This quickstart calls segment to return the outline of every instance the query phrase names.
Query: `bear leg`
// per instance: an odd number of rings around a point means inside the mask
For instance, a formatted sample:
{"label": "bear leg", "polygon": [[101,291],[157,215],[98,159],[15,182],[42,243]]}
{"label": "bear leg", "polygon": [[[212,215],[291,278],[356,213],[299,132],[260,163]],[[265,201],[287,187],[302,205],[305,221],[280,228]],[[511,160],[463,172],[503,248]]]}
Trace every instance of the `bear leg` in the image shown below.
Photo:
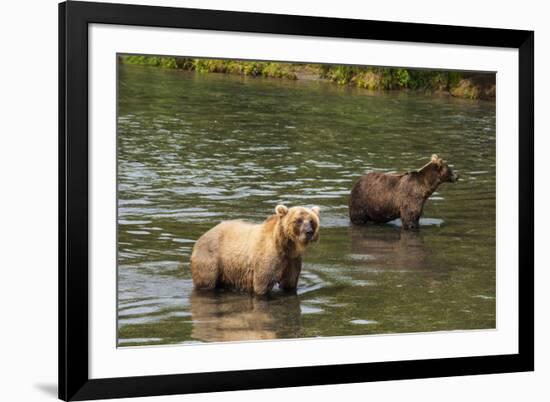
{"label": "bear leg", "polygon": [[281,279],[279,283],[279,288],[287,290],[295,290],[297,287],[300,271],[301,273],[301,260],[302,259],[298,258],[291,261],[288,265],[283,271]]}
{"label": "bear leg", "polygon": [[364,209],[359,209],[355,210],[350,208],[350,213],[349,211],[350,220],[353,224],[360,225],[366,225],[370,220],[368,216],[368,215]]}
{"label": "bear leg", "polygon": [[264,295],[268,293],[273,287],[275,283],[270,275],[265,272],[261,272],[261,270],[257,270],[254,274],[253,281],[253,292],[257,295]]}
{"label": "bear leg", "polygon": [[196,289],[214,289],[217,285],[219,273],[218,264],[217,259],[212,256],[193,256],[191,260],[191,267],[193,284]]}
{"label": "bear leg", "polygon": [[406,222],[401,221],[403,222],[403,226],[402,227],[407,230],[415,230],[419,228],[419,220],[414,221]]}
{"label": "bear leg", "polygon": [[402,228],[406,230],[410,230],[410,229],[414,230],[419,228],[419,221],[422,210],[418,211],[418,208],[413,208],[407,207],[401,209],[400,213],[400,217],[402,222]]}

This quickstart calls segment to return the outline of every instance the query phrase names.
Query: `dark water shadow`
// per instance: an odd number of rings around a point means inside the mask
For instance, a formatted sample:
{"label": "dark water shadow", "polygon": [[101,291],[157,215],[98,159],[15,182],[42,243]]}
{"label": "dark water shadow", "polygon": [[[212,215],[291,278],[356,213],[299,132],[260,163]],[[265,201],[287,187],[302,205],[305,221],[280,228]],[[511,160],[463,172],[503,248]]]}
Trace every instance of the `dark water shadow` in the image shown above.
{"label": "dark water shadow", "polygon": [[45,394],[54,398],[57,398],[58,394],[58,385],[54,383],[42,383],[38,384],[34,384],[34,387],[39,390]]}
{"label": "dark water shadow", "polygon": [[215,291],[200,291],[194,290],[189,299],[193,326],[191,335],[193,339],[205,342],[220,342],[250,340],[261,340],[294,337],[299,336],[302,329],[300,301],[296,294],[279,293],[262,298],[236,292],[219,290]]}
{"label": "dark water shadow", "polygon": [[350,226],[349,231],[351,250],[350,258],[355,260],[364,261],[375,267],[386,270],[416,270],[426,268],[429,263],[430,249],[426,247],[423,234],[419,231],[406,231],[387,226],[367,226],[363,227],[355,226]]}

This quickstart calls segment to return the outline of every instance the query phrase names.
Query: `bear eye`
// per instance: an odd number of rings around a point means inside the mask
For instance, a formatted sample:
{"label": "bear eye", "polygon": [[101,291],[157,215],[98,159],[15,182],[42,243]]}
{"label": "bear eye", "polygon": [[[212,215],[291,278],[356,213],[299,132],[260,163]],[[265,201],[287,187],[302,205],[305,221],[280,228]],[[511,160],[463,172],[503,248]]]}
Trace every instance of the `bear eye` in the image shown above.
{"label": "bear eye", "polygon": [[303,223],[303,219],[301,218],[298,218],[298,220],[297,218],[295,222],[297,222],[295,223],[299,225]]}

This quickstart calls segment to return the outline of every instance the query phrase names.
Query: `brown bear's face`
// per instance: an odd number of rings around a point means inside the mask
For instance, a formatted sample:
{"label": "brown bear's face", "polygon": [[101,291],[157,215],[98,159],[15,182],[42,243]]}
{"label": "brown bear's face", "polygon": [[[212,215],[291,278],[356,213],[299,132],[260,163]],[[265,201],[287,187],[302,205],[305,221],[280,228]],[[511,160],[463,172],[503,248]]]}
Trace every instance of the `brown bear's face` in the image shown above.
{"label": "brown bear's face", "polygon": [[319,207],[308,208],[302,207],[296,207],[288,208],[282,205],[278,205],[276,208],[276,212],[283,225],[285,233],[291,241],[305,245],[311,242],[318,241],[319,237],[319,228],[320,224],[319,215],[320,212]]}
{"label": "brown bear's face", "polygon": [[453,183],[457,181],[459,177],[444,160],[440,158],[436,155],[433,155],[431,162],[436,165],[438,171],[440,182],[444,183],[445,182],[451,182]]}

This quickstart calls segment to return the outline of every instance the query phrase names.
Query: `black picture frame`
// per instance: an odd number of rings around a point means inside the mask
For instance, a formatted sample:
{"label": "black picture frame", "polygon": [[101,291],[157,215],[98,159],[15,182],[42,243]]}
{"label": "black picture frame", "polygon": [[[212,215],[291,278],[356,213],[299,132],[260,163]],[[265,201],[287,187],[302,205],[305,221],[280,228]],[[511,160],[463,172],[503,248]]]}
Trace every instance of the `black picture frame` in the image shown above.
{"label": "black picture frame", "polygon": [[[451,376],[528,371],[534,370],[534,32],[530,31],[344,19],[192,9],[69,1],[59,5],[59,398],[66,400],[81,400],[237,390]],[[88,103],[88,27],[90,23],[261,33],[364,39],[513,48],[519,50],[519,150],[519,258],[518,263],[519,285],[519,341],[517,354],[321,366],[98,379],[89,379],[88,322]]]}

